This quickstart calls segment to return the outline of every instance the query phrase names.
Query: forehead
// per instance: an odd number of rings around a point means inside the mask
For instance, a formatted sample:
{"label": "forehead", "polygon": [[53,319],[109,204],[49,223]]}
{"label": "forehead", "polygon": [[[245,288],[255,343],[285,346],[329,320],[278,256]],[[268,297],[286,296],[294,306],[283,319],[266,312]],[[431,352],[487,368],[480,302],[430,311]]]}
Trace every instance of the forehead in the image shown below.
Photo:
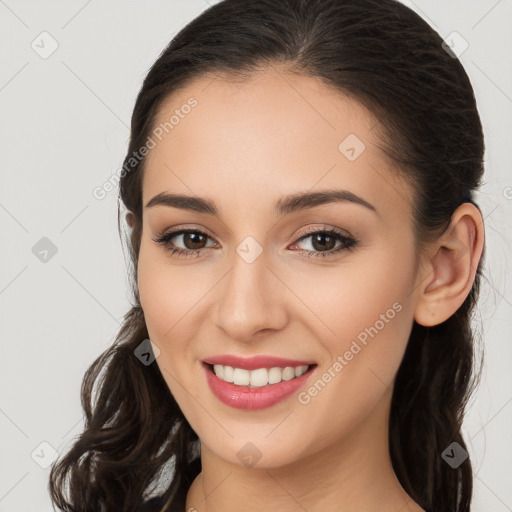
{"label": "forehead", "polygon": [[223,198],[230,194],[247,198],[263,190],[277,198],[284,194],[318,188],[345,188],[363,196],[370,202],[377,203],[386,192],[392,195],[402,186],[381,149],[382,143],[377,134],[377,120],[363,105],[326,85],[319,78],[296,75],[276,67],[255,73],[243,81],[211,75],[201,77],[166,99],[162,104],[153,126],[153,138],[156,144],[147,157],[143,186],[144,205],[153,196],[163,191]]}

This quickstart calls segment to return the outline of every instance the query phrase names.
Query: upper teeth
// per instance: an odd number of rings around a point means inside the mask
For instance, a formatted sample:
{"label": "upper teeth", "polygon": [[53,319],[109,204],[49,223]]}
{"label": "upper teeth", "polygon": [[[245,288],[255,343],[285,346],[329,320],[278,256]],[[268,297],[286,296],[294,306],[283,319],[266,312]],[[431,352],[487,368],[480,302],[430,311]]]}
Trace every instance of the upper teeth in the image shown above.
{"label": "upper teeth", "polygon": [[309,366],[307,365],[295,367],[287,367],[283,368],[279,367],[265,368],[261,368],[253,370],[249,370],[216,364],[213,367],[215,375],[226,382],[231,382],[237,385],[257,387],[278,383],[283,380],[290,380],[303,374],[308,370]]}

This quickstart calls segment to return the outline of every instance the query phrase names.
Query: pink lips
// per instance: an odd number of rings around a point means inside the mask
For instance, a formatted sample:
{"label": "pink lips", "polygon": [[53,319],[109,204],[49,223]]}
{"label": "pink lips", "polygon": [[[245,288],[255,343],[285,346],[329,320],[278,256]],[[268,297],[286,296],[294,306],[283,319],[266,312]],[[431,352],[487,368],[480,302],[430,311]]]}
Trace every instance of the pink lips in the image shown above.
{"label": "pink lips", "polygon": [[[251,410],[269,407],[287,398],[301,387],[315,373],[317,365],[313,362],[278,358],[270,356],[256,356],[249,358],[242,358],[231,355],[221,355],[207,358],[202,363],[208,384],[213,394],[223,403],[234,408]],[[303,374],[290,380],[259,387],[242,386],[226,382],[216,376],[212,370],[212,364],[219,364],[249,370],[260,368],[284,367],[289,366],[295,367],[307,365],[311,367]]]}

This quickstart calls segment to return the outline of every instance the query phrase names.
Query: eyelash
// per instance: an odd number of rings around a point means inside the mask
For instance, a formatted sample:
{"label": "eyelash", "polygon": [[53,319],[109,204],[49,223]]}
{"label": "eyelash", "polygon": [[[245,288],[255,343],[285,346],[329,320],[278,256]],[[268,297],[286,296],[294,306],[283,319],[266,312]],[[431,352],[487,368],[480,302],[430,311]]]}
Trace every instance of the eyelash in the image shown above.
{"label": "eyelash", "polygon": [[[344,250],[351,250],[359,243],[354,238],[334,229],[316,228],[308,231],[299,238],[293,245],[316,234],[328,235],[343,243],[338,248],[323,252],[315,251],[301,250],[297,252],[308,253],[307,257],[327,257],[332,256]],[[157,237],[152,239],[155,242],[164,246],[165,250],[170,252],[171,256],[176,254],[179,257],[192,257],[207,248],[193,250],[189,249],[183,249],[169,246],[169,243],[171,239],[179,235],[193,233],[202,235],[211,238],[208,234],[199,230],[187,229],[180,229],[173,231],[159,233]]]}

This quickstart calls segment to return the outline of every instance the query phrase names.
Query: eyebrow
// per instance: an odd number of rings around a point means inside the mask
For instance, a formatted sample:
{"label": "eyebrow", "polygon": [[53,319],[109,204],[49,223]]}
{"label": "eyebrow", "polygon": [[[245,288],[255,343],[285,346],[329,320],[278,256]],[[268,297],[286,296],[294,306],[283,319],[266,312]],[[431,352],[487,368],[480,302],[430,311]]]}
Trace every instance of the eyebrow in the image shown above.
{"label": "eyebrow", "polygon": [[[274,204],[274,213],[277,215],[282,215],[327,204],[338,203],[353,203],[364,207],[374,212],[378,215],[376,208],[370,203],[353,193],[347,190],[323,190],[325,191],[300,193],[288,195],[281,198]],[[153,197],[146,205],[146,208],[161,205],[208,214],[216,216],[220,216],[219,211],[214,202],[209,199],[192,196],[174,194],[163,192]]]}

